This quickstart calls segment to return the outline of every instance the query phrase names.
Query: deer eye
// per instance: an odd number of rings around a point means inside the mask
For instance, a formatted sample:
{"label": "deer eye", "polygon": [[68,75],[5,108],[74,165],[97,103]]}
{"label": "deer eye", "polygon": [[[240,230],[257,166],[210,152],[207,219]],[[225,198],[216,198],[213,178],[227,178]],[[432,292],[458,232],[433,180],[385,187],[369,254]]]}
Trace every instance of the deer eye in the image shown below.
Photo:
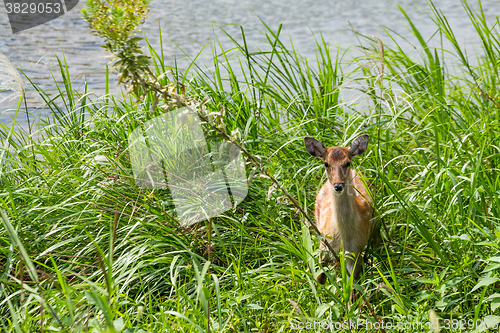
{"label": "deer eye", "polygon": [[326,165],[324,166],[328,168],[329,166],[330,165],[326,162],[323,164]]}
{"label": "deer eye", "polygon": [[346,168],[350,167],[351,163],[352,162],[348,162],[345,164],[345,167],[348,167]]}

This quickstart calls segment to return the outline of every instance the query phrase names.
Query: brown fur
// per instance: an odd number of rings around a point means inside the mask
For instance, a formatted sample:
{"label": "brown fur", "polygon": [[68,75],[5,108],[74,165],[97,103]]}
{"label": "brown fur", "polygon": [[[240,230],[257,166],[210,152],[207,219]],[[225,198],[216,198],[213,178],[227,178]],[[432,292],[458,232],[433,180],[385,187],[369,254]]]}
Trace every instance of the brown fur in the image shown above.
{"label": "brown fur", "polygon": [[[316,197],[315,212],[315,217],[318,229],[336,252],[340,252],[342,243],[344,250],[355,255],[357,262],[349,257],[345,263],[349,274],[354,274],[354,278],[358,277],[362,264],[362,259],[359,255],[367,244],[373,229],[373,224],[371,220],[373,216],[373,201],[367,190],[370,186],[369,182],[363,177],[361,173],[351,169],[347,164],[352,159],[350,147],[338,147],[324,148],[319,147],[319,152],[324,152],[320,158],[328,165],[326,168],[328,180],[321,188]],[[319,258],[323,265],[333,261],[333,257],[327,252],[325,258]],[[345,184],[342,193],[337,193],[334,188],[334,184],[341,184]],[[326,277],[323,272],[318,278],[318,282],[325,283]],[[361,153],[356,152],[356,156],[362,154],[366,148],[368,136],[361,139],[366,141]],[[322,242],[319,247],[323,250],[327,251],[326,245]],[[353,141],[354,151],[358,146],[358,142]],[[318,149],[318,145],[316,142],[314,148]],[[307,141],[306,146],[311,154]]]}

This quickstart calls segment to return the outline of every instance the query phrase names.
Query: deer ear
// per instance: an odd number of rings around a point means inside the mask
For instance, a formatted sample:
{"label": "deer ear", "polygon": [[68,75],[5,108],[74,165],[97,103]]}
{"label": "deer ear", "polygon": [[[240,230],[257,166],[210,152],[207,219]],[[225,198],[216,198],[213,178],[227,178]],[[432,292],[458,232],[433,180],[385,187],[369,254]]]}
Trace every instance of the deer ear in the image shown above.
{"label": "deer ear", "polygon": [[351,143],[351,144],[348,148],[349,152],[351,153],[351,157],[359,156],[363,154],[366,151],[369,140],[369,135],[365,134],[354,139]]}
{"label": "deer ear", "polygon": [[326,149],[322,143],[316,139],[311,137],[305,137],[304,140],[305,146],[309,154],[315,157],[321,158],[325,153]]}

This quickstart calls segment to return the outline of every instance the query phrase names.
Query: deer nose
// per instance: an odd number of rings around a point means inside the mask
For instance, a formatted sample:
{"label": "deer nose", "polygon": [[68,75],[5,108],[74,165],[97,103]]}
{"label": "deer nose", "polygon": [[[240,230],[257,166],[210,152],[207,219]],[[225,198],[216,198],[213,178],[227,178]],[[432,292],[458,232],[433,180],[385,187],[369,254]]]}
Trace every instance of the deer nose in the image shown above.
{"label": "deer nose", "polygon": [[343,183],[335,183],[334,186],[335,191],[340,193],[341,192],[343,191],[344,187],[345,184]]}

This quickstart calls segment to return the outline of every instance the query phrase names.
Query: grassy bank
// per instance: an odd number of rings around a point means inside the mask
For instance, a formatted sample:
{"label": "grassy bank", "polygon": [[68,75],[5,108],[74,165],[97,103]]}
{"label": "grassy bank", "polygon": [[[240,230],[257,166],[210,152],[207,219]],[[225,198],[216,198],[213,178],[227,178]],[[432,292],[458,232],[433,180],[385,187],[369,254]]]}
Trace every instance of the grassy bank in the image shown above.
{"label": "grassy bank", "polygon": [[[43,120],[36,140],[3,125],[0,129],[0,204],[3,226],[0,230],[0,327],[7,332],[55,331],[126,332],[287,332],[300,325],[317,327],[322,320],[334,323],[361,320],[369,322],[414,323],[413,331],[421,331],[417,323],[429,323],[431,309],[442,319],[441,326],[462,324],[467,329],[478,320],[494,324],[500,321],[498,285],[500,223],[499,180],[500,145],[498,77],[499,27],[488,25],[482,13],[476,13],[463,4],[484,46],[473,66],[440,12],[431,5],[429,12],[442,38],[451,41],[452,49],[441,50],[430,47],[407,16],[420,50],[418,57],[408,56],[395,41],[383,45],[377,40],[360,37],[364,47],[359,58],[347,59],[318,38],[317,59],[304,59],[297,50],[282,43],[280,29],[264,31],[268,49],[249,52],[247,41],[233,39],[234,49],[222,51],[216,41],[213,45],[213,67],[200,69],[195,62],[189,70],[174,67],[172,60],[150,48],[154,73],[169,73],[160,79],[185,98],[200,101],[207,97],[206,109],[217,113],[224,109],[224,126],[269,172],[268,176],[248,161],[249,195],[239,206],[212,220],[208,237],[208,221],[185,227],[178,223],[169,191],[140,189],[133,179],[127,145],[128,133],[163,112],[150,94],[138,103],[131,93],[116,98],[104,92],[74,91],[62,58],[60,65],[64,83],[55,99],[40,91],[52,111],[52,118]],[[367,250],[364,274],[354,284],[338,269],[330,269],[325,286],[316,284],[318,240],[310,232],[306,219],[269,177],[274,177],[312,217],[315,193],[326,177],[322,164],[310,157],[303,145],[303,136],[314,136],[328,145],[348,145],[353,138],[366,132],[372,138],[367,153],[352,164],[368,176],[374,187],[376,212],[384,242],[380,247]],[[342,97],[346,87],[354,87],[369,106],[360,110]],[[390,33],[381,40],[392,40]]]}

